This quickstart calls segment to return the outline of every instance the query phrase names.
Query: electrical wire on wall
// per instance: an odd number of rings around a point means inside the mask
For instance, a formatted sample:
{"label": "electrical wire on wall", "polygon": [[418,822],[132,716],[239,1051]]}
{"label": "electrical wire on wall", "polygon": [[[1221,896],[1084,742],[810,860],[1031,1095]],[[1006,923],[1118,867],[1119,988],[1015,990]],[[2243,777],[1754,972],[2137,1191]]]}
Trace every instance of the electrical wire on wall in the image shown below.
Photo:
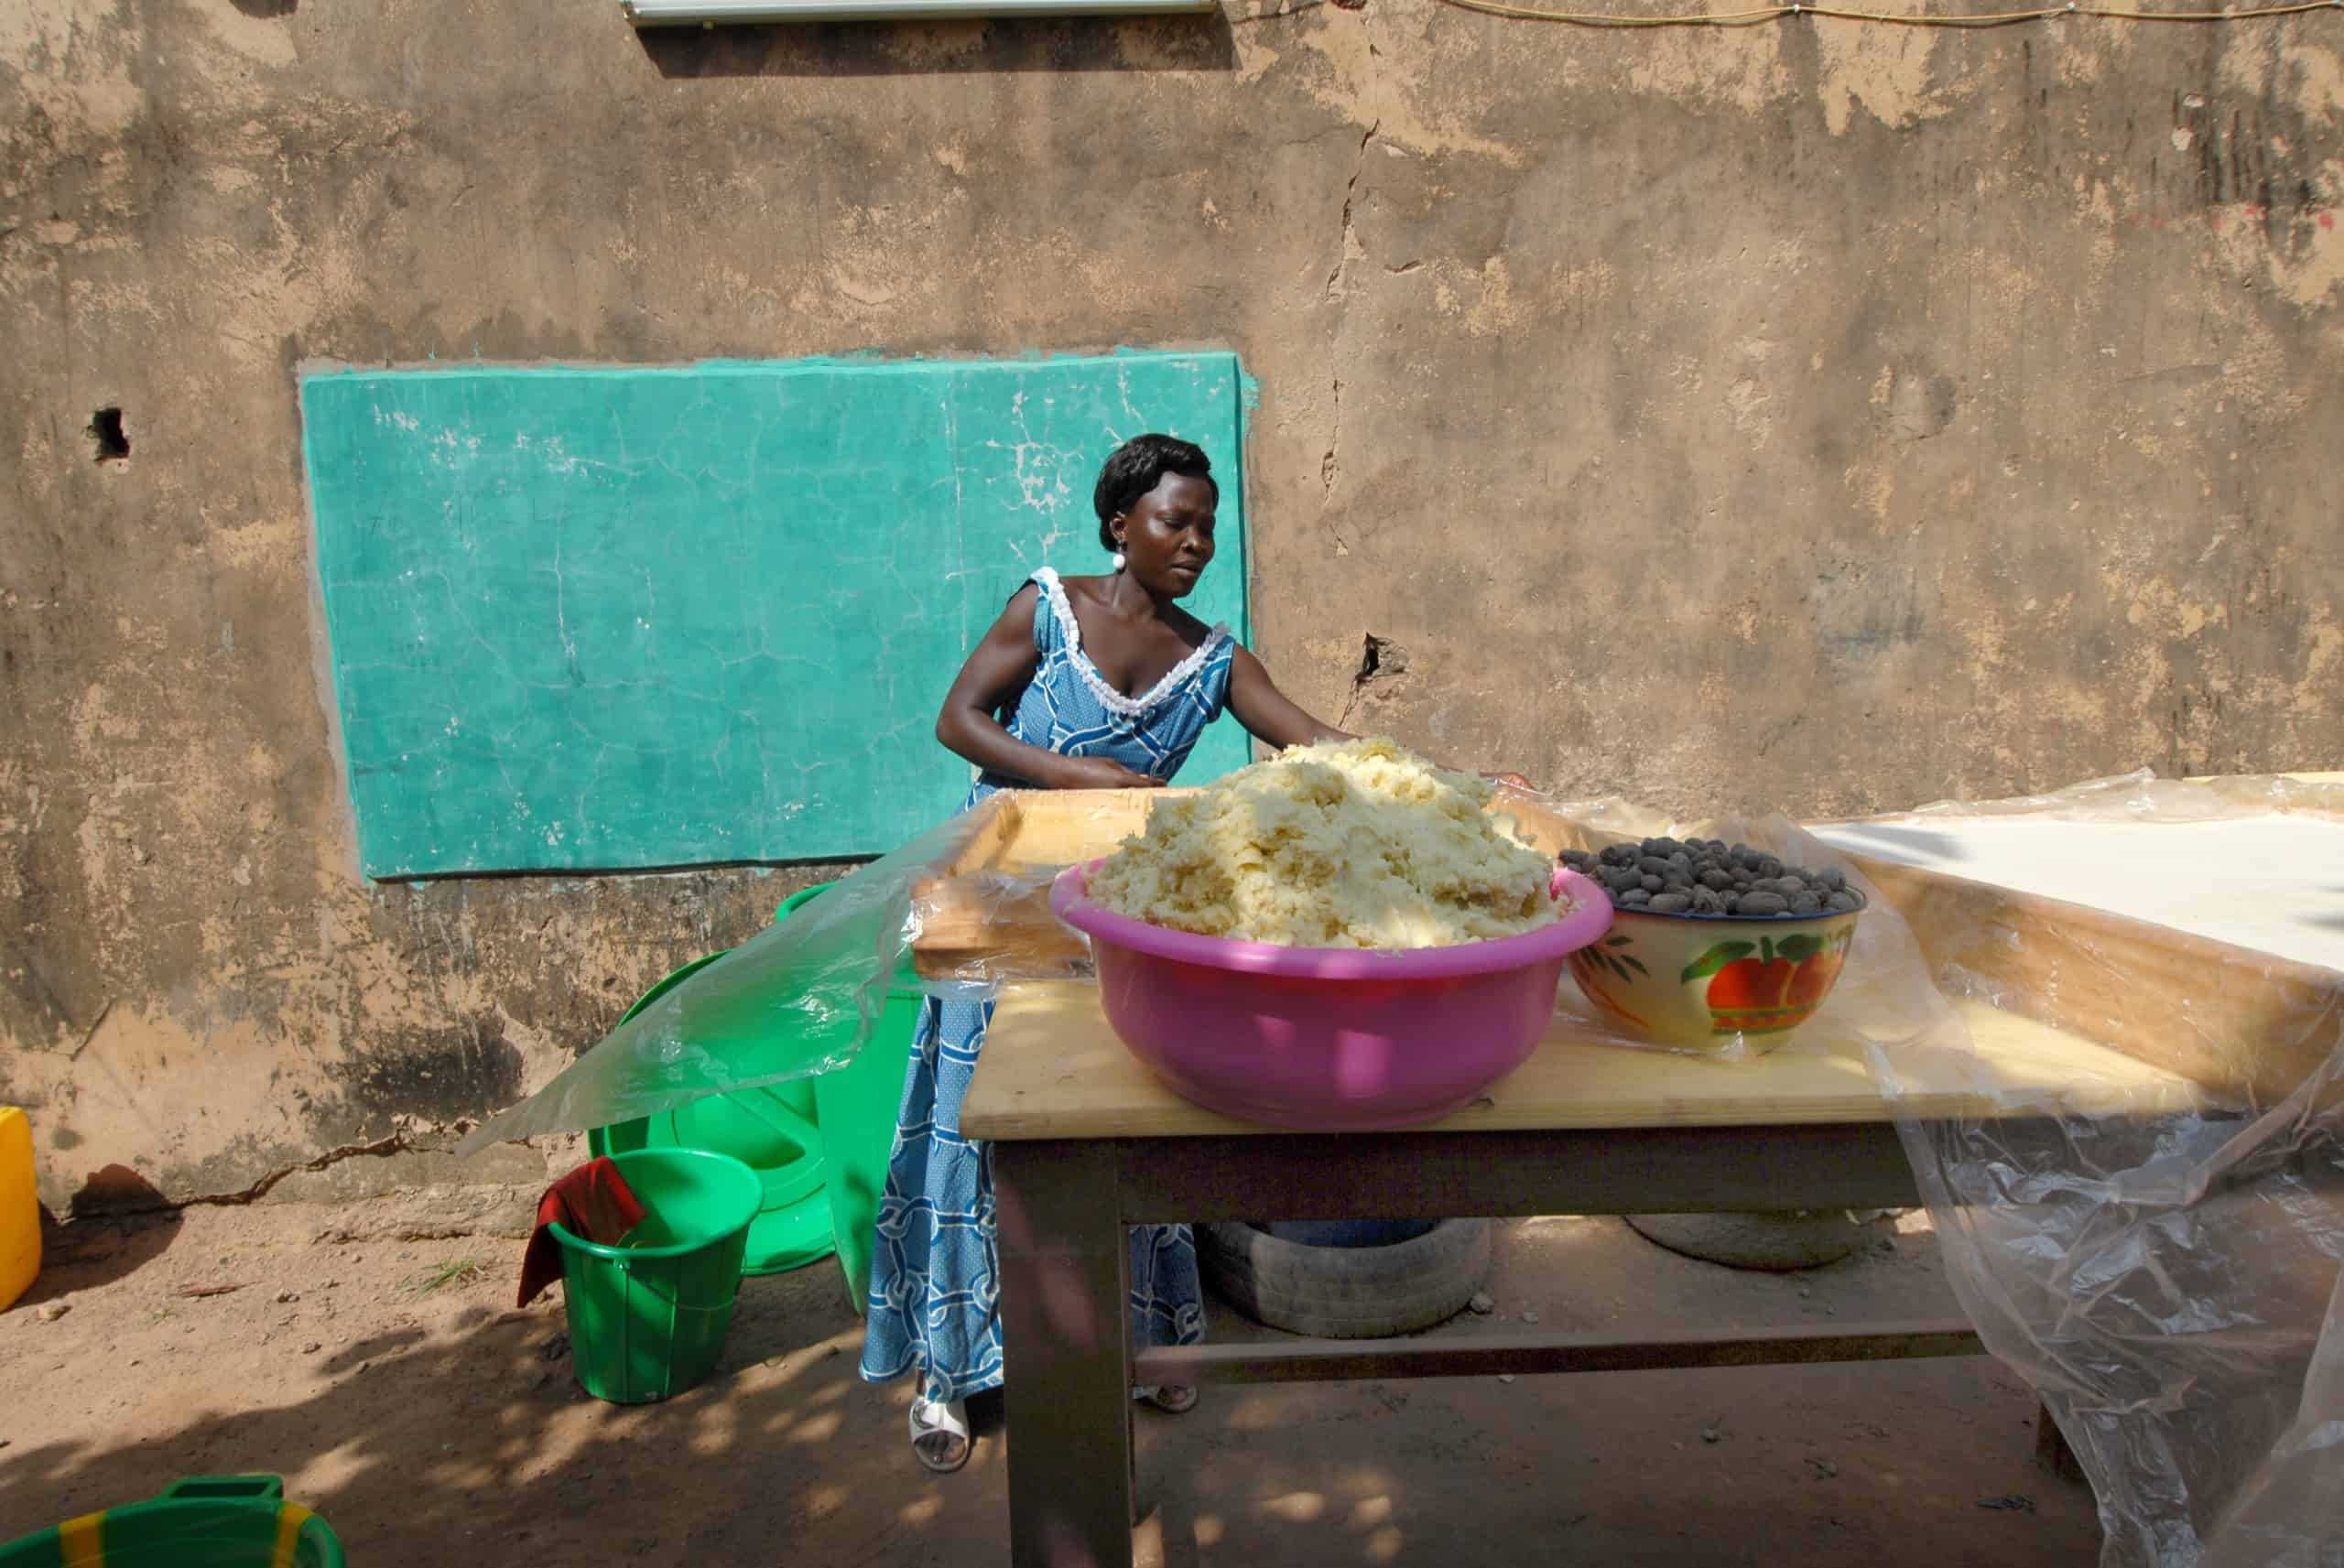
{"label": "electrical wire on wall", "polygon": [[2027,9],[1935,15],[1873,12],[1825,4],[1795,3],[1730,12],[1651,15],[1565,12],[1514,5],[1501,0],[1442,0],[1445,4],[1463,9],[1514,19],[1557,23],[1586,27],[1625,28],[1695,27],[1748,27],[1803,16],[1912,27],[1985,28],[2074,17],[2150,23],[2226,23],[2328,11],[2344,11],[2344,0],[2299,0],[2295,3],[2215,11],[2151,10],[2073,3]]}

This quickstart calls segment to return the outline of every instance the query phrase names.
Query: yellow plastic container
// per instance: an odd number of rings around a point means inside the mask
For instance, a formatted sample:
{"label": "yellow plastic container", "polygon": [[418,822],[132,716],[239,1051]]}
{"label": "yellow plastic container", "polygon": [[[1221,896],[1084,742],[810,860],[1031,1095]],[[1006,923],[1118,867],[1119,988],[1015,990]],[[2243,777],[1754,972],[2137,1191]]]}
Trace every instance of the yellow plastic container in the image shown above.
{"label": "yellow plastic container", "polygon": [[29,1286],[38,1271],[41,1256],[40,1214],[35,1189],[32,1141],[28,1123],[20,1108],[0,1106],[0,1310],[6,1310]]}

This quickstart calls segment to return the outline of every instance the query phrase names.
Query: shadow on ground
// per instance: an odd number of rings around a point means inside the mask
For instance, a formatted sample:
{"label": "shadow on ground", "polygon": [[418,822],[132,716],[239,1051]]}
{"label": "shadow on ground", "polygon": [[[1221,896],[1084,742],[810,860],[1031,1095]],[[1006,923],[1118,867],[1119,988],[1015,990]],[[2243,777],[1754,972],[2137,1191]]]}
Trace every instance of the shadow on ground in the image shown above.
{"label": "shadow on ground", "polygon": [[[270,1470],[333,1524],[355,1563],[462,1568],[521,1560],[587,1568],[641,1563],[989,1565],[1008,1562],[1005,1438],[987,1439],[961,1475],[928,1477],[905,1450],[903,1385],[872,1390],[854,1374],[862,1331],[828,1266],[747,1282],[724,1362],[711,1380],[661,1406],[609,1407],[575,1388],[558,1306],[508,1313],[518,1245],[470,1238],[404,1248],[320,1243],[316,1215],[285,1222],[256,1212],[233,1220],[193,1215],[162,1263],[107,1286],[60,1270],[69,1315],[0,1314],[0,1541],[86,1510],[138,1499],[189,1474]],[[2089,1561],[2098,1542],[2089,1497],[2032,1468],[2031,1396],[1990,1361],[1892,1366],[1221,1389],[1188,1417],[1139,1413],[1143,1563],[1456,1565],[1504,1560],[1752,1565],[1799,1559],[1860,1568],[1926,1540],[1935,1564],[2019,1568]],[[1608,1220],[1515,1227],[1501,1248],[1494,1317],[1460,1320],[1440,1333],[1502,1332],[1534,1307],[1562,1329],[1677,1316],[1695,1299],[1729,1319],[1878,1313],[1942,1291],[1918,1247],[1799,1280],[1746,1277],[1660,1253]],[[219,1276],[246,1281],[234,1294],[185,1301],[179,1281]],[[417,1285],[475,1258],[477,1278],[441,1292]],[[288,1227],[265,1245],[251,1227]]]}
{"label": "shadow on ground", "polygon": [[181,1229],[182,1218],[177,1211],[133,1217],[89,1218],[61,1226],[45,1207],[40,1212],[43,1270],[20,1301],[22,1306],[37,1307],[74,1290],[98,1289],[126,1278],[167,1253]]}
{"label": "shadow on ground", "polygon": [[[269,1347],[309,1391],[294,1400],[266,1385],[275,1368],[260,1367],[250,1397],[179,1411],[168,1430],[138,1439],[39,1440],[37,1426],[11,1416],[12,1444],[0,1456],[0,1540],[80,1512],[139,1499],[185,1475],[255,1470],[285,1474],[288,1493],[326,1517],[357,1562],[465,1564],[522,1557],[572,1564],[638,1561],[765,1562],[808,1541],[851,1508],[856,1518],[840,1535],[870,1552],[894,1543],[942,1513],[942,1495],[890,1465],[901,1485],[888,1491],[857,1483],[896,1456],[879,1408],[885,1400],[852,1375],[858,1322],[817,1281],[750,1281],[724,1366],[711,1380],[663,1405],[624,1408],[594,1401],[575,1386],[559,1309],[514,1314],[472,1303],[439,1322],[387,1325],[305,1357],[306,1343],[287,1336]],[[77,1300],[87,1300],[88,1282],[60,1270]],[[220,1327],[241,1340],[233,1319],[220,1314]],[[152,1401],[130,1399],[151,1422]],[[857,1561],[824,1552],[816,1561]]]}

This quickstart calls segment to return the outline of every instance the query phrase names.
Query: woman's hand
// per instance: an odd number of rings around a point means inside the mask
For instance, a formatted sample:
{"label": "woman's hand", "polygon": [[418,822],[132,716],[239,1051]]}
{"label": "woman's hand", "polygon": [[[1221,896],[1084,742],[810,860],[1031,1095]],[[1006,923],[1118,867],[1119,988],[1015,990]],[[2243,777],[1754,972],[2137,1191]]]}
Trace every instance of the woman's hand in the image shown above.
{"label": "woman's hand", "polygon": [[1134,771],[1109,758],[1061,757],[1051,770],[1052,776],[1046,782],[1054,789],[1130,789],[1163,787],[1164,781]]}

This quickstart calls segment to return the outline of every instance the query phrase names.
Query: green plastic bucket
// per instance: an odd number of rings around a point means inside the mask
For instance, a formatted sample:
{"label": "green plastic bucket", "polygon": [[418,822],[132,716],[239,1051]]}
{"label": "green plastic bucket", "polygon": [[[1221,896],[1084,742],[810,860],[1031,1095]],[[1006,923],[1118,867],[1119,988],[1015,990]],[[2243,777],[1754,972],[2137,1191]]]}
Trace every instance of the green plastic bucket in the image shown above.
{"label": "green plastic bucket", "polygon": [[0,1546],[0,1568],[343,1568],[342,1547],[322,1518],[284,1498],[282,1479],[275,1476],[247,1475],[185,1478],[154,1498],[87,1515]]}
{"label": "green plastic bucket", "polygon": [[652,1402],[671,1397],[705,1379],[719,1362],[735,1305],[747,1233],[764,1195],[757,1174],[736,1158],[707,1151],[664,1148],[623,1152],[611,1156],[647,1214],[622,1246],[605,1246],[581,1238],[557,1223],[549,1227],[561,1250],[573,1368],[579,1382],[593,1396],[615,1403]]}

